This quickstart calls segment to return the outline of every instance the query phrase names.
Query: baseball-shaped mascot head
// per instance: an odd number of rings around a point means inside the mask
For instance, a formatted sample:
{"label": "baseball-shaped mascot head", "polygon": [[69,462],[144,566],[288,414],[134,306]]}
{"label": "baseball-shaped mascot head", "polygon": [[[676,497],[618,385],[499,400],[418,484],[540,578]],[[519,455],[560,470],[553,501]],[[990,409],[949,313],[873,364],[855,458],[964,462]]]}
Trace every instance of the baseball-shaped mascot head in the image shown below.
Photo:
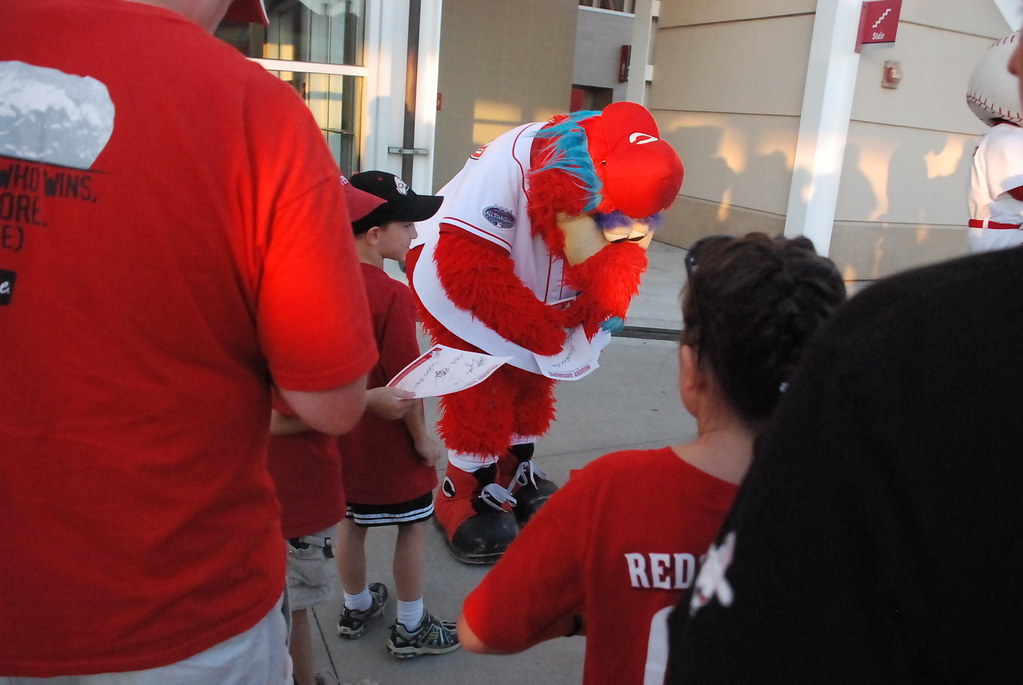
{"label": "baseball-shaped mascot head", "polygon": [[571,263],[579,263],[609,244],[627,241],[647,246],[660,219],[660,213],[672,204],[682,184],[683,166],[678,156],[669,144],[660,138],[656,124],[648,111],[637,103],[617,102],[600,111],[584,111],[556,117],[538,133],[529,175],[529,210],[534,230],[540,234],[555,253],[564,253]]}
{"label": "baseball-shaped mascot head", "polygon": [[1023,107],[1020,100],[1018,79],[1008,72],[1008,63],[1011,55],[1023,38],[1023,31],[1017,31],[991,45],[974,67],[968,84],[967,101],[970,108],[979,119],[989,126],[993,126],[1002,121],[1017,123],[1023,123]]}

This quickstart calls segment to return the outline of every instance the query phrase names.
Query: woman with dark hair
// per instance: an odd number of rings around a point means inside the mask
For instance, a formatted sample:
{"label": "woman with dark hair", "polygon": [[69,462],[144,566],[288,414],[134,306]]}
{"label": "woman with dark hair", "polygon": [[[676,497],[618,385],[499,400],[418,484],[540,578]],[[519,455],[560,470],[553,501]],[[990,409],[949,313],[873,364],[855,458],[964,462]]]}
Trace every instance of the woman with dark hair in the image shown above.
{"label": "woman with dark hair", "polygon": [[544,640],[586,632],[585,684],[661,682],[666,655],[665,616],[694,581],[699,560],[709,547],[751,462],[755,438],[772,413],[808,339],[846,297],[844,283],[833,263],[817,254],[808,238],[771,238],[761,233],[738,238],[715,236],[696,241],[685,258],[688,280],[684,292],[679,388],[684,405],[697,421],[698,435],[691,443],[651,450],[629,450],[602,456],[576,472],[539,512],[465,602],[457,630],[464,648],[486,653],[516,653]]}

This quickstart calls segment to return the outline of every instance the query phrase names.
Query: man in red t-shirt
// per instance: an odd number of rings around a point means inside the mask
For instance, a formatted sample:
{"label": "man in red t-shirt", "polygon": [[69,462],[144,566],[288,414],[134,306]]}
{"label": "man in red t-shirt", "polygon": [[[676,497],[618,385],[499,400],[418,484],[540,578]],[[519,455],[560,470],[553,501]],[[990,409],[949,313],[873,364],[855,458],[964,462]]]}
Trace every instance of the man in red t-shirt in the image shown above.
{"label": "man in red t-shirt", "polygon": [[228,9],[239,19],[266,21],[260,0],[9,0],[0,23],[0,82],[6,84],[0,142],[0,194],[6,206],[0,248],[0,501],[0,677],[46,677],[171,669],[167,681],[291,685],[280,606],[285,565],[278,506],[266,463],[271,384],[304,422],[326,434],[344,433],[363,412],[366,374],[377,360],[353,244],[344,230],[347,214],[337,166],[305,105],[291,88],[210,35]]}

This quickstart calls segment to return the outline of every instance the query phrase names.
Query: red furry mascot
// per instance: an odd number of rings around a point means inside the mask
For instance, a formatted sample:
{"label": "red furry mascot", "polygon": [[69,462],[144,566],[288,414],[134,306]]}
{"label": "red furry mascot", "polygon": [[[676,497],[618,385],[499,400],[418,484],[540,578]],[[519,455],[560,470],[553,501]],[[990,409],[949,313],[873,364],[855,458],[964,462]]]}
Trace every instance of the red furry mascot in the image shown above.
{"label": "red furry mascot", "polygon": [[409,255],[410,283],[417,298],[423,323],[436,343],[511,359],[478,386],[441,398],[440,434],[449,451],[448,471],[436,503],[436,515],[455,557],[470,564],[496,562],[528,518],[556,488],[530,460],[535,440],[546,433],[554,416],[554,382],[582,377],[592,370],[613,329],[620,328],[647,264],[646,250],[661,212],[671,204],[680,189],[684,170],[677,154],[660,137],[650,113],[638,104],[621,102],[604,109],[556,116],[552,121],[527,124],[506,133],[474,153],[461,171],[440,192],[445,202],[432,220],[418,224],[419,244]]}

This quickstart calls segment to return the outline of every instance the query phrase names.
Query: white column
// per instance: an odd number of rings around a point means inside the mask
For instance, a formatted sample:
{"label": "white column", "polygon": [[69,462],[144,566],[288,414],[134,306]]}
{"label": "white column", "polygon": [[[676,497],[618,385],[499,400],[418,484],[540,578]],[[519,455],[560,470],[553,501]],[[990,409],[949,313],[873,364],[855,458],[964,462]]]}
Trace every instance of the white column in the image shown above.
{"label": "white column", "polygon": [[404,74],[408,19],[408,0],[367,0],[365,63],[368,73],[364,81],[361,150],[362,170],[378,169],[397,174],[401,174],[401,157],[387,155],[388,146],[400,146],[402,139],[405,78]]}
{"label": "white column", "polygon": [[994,0],[996,5],[999,9],[1006,21],[1012,31],[1016,31],[1020,29],[1023,24],[1023,7],[1018,0]]}
{"label": "white column", "polygon": [[830,246],[859,60],[855,47],[862,0],[818,0],[798,134],[793,174],[784,232],[786,236],[805,235],[813,241],[819,253],[828,254]]}
{"label": "white column", "polygon": [[[367,0],[366,63],[368,74],[364,84],[362,158],[362,170],[378,169],[402,175],[402,156],[387,152],[390,147],[403,147],[406,64],[410,4],[408,0]],[[415,141],[413,147],[428,150],[427,154],[413,156],[413,188],[428,195],[432,188],[442,4],[442,0],[421,0],[415,111]]]}
{"label": "white column", "polygon": [[646,105],[647,93],[647,82],[652,75],[651,58],[651,46],[653,41],[654,19],[659,13],[659,0],[635,0],[631,52],[629,67],[629,78],[627,82],[625,100]]}
{"label": "white column", "polygon": [[442,0],[422,0],[419,47],[419,68],[417,90],[415,146],[428,150],[428,154],[414,157],[415,187],[418,193],[429,194],[436,190],[433,186],[433,174],[435,154],[436,105],[438,90],[439,56],[441,36]]}

